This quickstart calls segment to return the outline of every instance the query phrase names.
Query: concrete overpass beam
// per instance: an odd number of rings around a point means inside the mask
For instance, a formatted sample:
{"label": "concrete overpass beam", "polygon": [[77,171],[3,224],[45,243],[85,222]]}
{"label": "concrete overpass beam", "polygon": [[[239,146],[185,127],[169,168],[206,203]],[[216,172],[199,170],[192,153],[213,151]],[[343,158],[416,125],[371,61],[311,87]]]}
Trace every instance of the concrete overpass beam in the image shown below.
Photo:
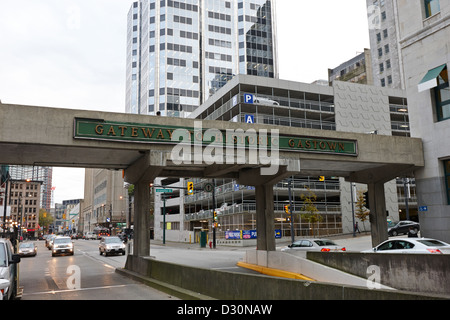
{"label": "concrete overpass beam", "polygon": [[369,219],[371,224],[372,242],[373,247],[388,239],[386,213],[386,203],[384,186],[384,182],[378,182],[374,183],[368,183],[368,195],[370,206],[370,212]]}
{"label": "concrete overpass beam", "polygon": [[239,173],[239,183],[244,185],[255,186],[256,206],[257,243],[257,250],[262,251],[275,251],[275,231],[274,208],[274,197],[273,186],[280,181],[288,177],[300,173],[300,160],[287,160],[281,164],[283,164],[275,175],[265,175],[261,174],[261,168],[242,170]]}
{"label": "concrete overpass beam", "polygon": [[134,198],[135,204],[134,241],[133,255],[142,257],[150,255],[150,203],[149,199],[150,195],[150,185],[148,181],[142,180],[135,184],[135,200]]}
{"label": "concrete overpass beam", "polygon": [[134,240],[133,256],[150,256],[150,183],[159,176],[166,165],[167,159],[167,155],[165,152],[157,151],[150,151],[143,154],[145,155],[136,161],[129,167],[125,171],[125,181],[134,184],[135,188],[134,200],[135,204]]}
{"label": "concrete overpass beam", "polygon": [[168,153],[161,151],[150,151],[145,153],[142,157],[137,160],[126,169],[125,168],[124,180],[129,183],[135,184],[139,181],[143,180],[151,182],[160,175],[167,165]]}
{"label": "concrete overpass beam", "polygon": [[273,197],[273,185],[260,185],[255,187],[256,201],[256,212],[257,240],[257,250],[268,251],[276,251],[275,242],[274,210]]}

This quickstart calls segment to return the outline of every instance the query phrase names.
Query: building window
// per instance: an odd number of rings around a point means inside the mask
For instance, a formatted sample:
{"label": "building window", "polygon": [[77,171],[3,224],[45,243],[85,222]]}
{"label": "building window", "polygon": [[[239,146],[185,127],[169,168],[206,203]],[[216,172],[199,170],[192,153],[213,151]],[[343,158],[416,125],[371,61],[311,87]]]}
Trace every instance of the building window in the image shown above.
{"label": "building window", "polygon": [[424,0],[426,18],[430,17],[440,12],[440,5],[439,0]]}
{"label": "building window", "polygon": [[447,202],[449,206],[450,204],[450,160],[445,160],[444,163],[444,169],[446,186],[446,190]]}
{"label": "building window", "polygon": [[391,62],[389,58],[387,61],[386,59],[386,68],[389,69],[391,68]]}
{"label": "building window", "polygon": [[434,89],[435,93],[435,98],[437,114],[438,121],[442,121],[445,120],[450,119],[450,92],[448,74],[448,70],[446,66],[439,75],[437,79],[439,85]]}

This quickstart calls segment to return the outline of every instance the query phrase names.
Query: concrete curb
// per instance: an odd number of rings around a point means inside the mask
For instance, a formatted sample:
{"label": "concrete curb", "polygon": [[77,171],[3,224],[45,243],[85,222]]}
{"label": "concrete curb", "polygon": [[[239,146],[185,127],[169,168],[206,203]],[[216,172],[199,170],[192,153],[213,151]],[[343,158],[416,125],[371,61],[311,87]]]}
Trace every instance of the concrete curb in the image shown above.
{"label": "concrete curb", "polygon": [[260,273],[265,275],[279,277],[284,278],[301,280],[310,281],[317,281],[313,279],[305,276],[301,274],[282,270],[264,267],[262,266],[251,264],[243,262],[239,262],[238,261],[237,266],[256,271]]}
{"label": "concrete curb", "polygon": [[185,300],[217,300],[213,298],[199,293],[198,293],[185,289],[175,286],[171,285],[167,283],[143,276],[137,273],[127,270],[123,268],[116,268],[115,271],[117,273],[144,284],[158,290],[174,296],[180,299]]}

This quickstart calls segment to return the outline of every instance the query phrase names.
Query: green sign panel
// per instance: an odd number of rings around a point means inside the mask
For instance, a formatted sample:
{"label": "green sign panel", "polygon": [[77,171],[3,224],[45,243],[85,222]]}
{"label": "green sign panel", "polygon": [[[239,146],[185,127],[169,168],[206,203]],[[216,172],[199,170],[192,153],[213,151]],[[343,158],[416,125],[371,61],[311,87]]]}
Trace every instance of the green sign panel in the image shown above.
{"label": "green sign panel", "polygon": [[[233,145],[237,147],[255,148],[259,148],[263,147],[268,149],[277,148],[281,151],[304,152],[322,153],[357,156],[357,142],[353,140],[313,137],[283,135],[275,136],[271,130],[265,130],[265,132],[258,132],[252,129],[247,131],[241,130],[224,130],[220,131],[206,128],[196,128],[168,126],[153,124],[145,124],[110,122],[102,120],[75,118],[74,125],[74,138],[123,142],[177,144],[183,141],[184,143],[201,144],[204,146],[228,146]],[[179,128],[187,133],[189,141],[173,139],[174,134]]]}
{"label": "green sign panel", "polygon": [[155,189],[156,193],[173,193],[173,189],[156,189],[156,191]]}

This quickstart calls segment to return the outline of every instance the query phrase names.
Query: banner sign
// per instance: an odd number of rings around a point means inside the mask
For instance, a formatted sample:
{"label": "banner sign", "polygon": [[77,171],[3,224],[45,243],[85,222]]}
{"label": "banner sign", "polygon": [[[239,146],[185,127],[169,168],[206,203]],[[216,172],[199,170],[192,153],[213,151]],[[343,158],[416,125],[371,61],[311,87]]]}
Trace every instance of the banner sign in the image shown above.
{"label": "banner sign", "polygon": [[[281,151],[306,152],[354,156],[358,156],[357,144],[357,140],[350,140],[330,138],[283,135],[276,135],[271,131],[279,131],[275,129],[258,131],[251,129],[245,131],[241,129],[219,130],[217,129],[180,127],[149,124],[123,123],[92,119],[74,118],[74,139],[84,139],[123,142],[177,144],[181,142],[186,143],[201,144],[204,146],[218,146],[224,147],[232,145],[253,148],[267,147],[267,149],[276,148]],[[177,133],[179,129],[188,134],[188,141],[172,139],[173,136],[177,138]]]}
{"label": "banner sign", "polygon": [[[230,240],[242,240],[257,239],[257,231],[255,230],[234,230],[232,231],[226,231],[225,234],[225,239]],[[277,239],[281,238],[281,230],[277,229],[276,231],[275,229],[275,238]]]}

